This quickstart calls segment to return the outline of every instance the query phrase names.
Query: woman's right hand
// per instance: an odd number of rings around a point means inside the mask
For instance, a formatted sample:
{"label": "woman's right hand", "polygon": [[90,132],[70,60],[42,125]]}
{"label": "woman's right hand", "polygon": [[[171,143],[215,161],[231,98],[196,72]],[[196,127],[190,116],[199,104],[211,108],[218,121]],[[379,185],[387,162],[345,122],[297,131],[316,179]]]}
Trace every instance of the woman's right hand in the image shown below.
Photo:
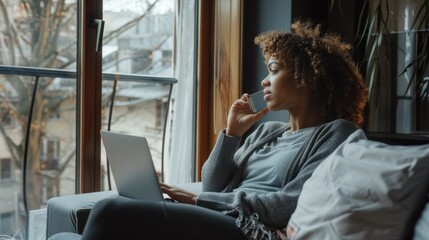
{"label": "woman's right hand", "polygon": [[234,102],[231,107],[228,116],[226,134],[230,136],[241,137],[251,126],[257,122],[264,116],[269,112],[268,108],[264,108],[264,109],[256,113],[253,112],[248,104],[249,94],[243,94],[243,96],[239,99]]}
{"label": "woman's right hand", "polygon": [[192,204],[196,205],[195,204],[197,200],[197,195],[194,194],[183,189],[173,186],[171,186],[162,182],[160,182],[160,185],[162,192],[166,194],[173,199],[177,201],[183,203]]}

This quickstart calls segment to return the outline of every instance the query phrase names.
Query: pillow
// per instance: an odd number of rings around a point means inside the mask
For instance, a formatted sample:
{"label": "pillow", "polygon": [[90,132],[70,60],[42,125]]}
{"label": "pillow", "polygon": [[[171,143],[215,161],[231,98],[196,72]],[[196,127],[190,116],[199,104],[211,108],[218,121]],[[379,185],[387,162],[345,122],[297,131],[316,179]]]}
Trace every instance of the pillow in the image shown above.
{"label": "pillow", "polygon": [[418,146],[392,146],[378,142],[368,140],[360,128],[353,133],[329,156],[318,167],[304,185],[295,210],[288,224],[287,232],[289,239],[359,239],[372,240],[402,239],[412,233],[415,222],[411,219],[422,210],[427,198],[429,183],[429,144]]}

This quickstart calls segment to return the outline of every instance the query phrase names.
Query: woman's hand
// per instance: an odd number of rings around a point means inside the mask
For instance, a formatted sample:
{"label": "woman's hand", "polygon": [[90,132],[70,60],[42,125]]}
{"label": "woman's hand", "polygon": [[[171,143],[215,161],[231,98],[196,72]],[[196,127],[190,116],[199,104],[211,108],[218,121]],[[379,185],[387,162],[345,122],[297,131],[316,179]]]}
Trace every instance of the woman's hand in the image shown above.
{"label": "woman's hand", "polygon": [[226,132],[227,135],[232,136],[240,137],[254,124],[259,121],[262,117],[268,113],[268,107],[254,114],[248,103],[249,95],[245,93],[241,98],[235,101],[232,105],[229,112],[228,116]]}
{"label": "woman's hand", "polygon": [[164,183],[160,182],[160,184],[162,192],[166,194],[173,199],[179,202],[184,203],[191,204],[195,205],[196,203],[197,197],[198,196],[190,192],[188,192],[180,188],[174,186],[170,186]]}

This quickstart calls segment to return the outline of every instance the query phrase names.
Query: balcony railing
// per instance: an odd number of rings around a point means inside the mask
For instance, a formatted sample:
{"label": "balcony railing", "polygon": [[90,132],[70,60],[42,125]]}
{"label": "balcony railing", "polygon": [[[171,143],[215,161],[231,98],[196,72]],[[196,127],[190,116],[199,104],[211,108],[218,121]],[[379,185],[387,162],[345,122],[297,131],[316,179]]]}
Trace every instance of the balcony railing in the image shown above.
{"label": "balcony railing", "polygon": [[[75,79],[77,78],[77,74],[75,71],[55,69],[40,68],[28,67],[22,67],[12,66],[0,65],[0,74],[5,75],[33,76],[37,78],[40,77],[57,77]],[[173,84],[177,83],[177,79],[169,77],[163,77],[142,75],[130,74],[125,74],[103,73],[103,80],[115,81],[113,80],[121,81],[142,82],[146,83],[169,84]]]}

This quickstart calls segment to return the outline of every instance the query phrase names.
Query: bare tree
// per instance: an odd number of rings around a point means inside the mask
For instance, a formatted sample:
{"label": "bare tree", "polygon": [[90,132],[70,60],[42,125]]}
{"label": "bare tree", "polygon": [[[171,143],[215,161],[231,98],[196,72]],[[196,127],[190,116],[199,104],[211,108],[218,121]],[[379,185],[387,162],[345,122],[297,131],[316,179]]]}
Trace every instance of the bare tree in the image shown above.
{"label": "bare tree", "polygon": [[[76,33],[70,29],[77,29],[76,23],[77,5],[69,1],[61,0],[0,0],[0,65],[27,66],[45,68],[64,69],[76,63]],[[73,158],[75,153],[72,149],[63,155],[58,163],[56,175],[44,175],[40,167],[40,162],[43,139],[46,135],[46,128],[48,120],[61,109],[62,104],[68,100],[75,98],[75,92],[68,89],[52,89],[53,78],[40,79],[34,105],[31,127],[31,133],[28,140],[28,158],[27,187],[28,209],[38,209],[42,203],[43,178],[49,179],[51,185],[55,185],[66,166]],[[0,86],[1,113],[0,122],[4,117],[13,118],[21,132],[21,136],[25,136],[26,126],[31,100],[31,93],[34,87],[35,77],[21,76],[4,76],[4,80],[9,86]],[[9,135],[6,124],[1,123],[0,128],[0,135],[4,138],[15,165],[21,170],[23,166],[25,142],[24,137],[18,142]],[[131,20],[109,34],[105,36],[105,40],[109,41],[135,25],[151,11],[158,1],[147,1],[147,12]]]}

